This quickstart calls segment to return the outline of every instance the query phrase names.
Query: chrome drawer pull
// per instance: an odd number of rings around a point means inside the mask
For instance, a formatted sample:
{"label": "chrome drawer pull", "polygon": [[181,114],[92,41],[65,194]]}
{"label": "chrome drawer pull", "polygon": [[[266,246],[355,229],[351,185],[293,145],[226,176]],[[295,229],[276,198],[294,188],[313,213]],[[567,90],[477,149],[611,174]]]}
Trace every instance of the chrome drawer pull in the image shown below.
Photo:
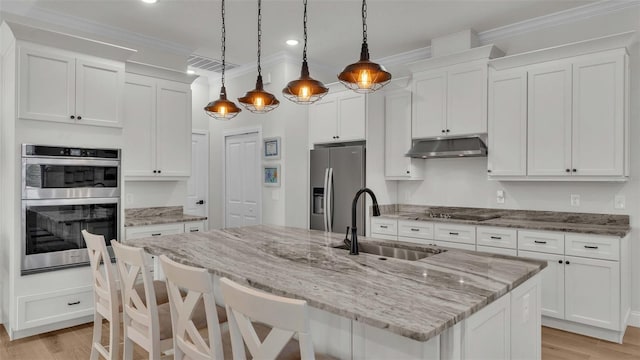
{"label": "chrome drawer pull", "polygon": [[386,225],[380,225],[380,228],[386,229],[389,227]]}
{"label": "chrome drawer pull", "polygon": [[152,233],[151,236],[159,236],[163,234],[160,233]]}
{"label": "chrome drawer pull", "polygon": [[80,301],[76,301],[74,302],[70,302],[69,301],[68,306],[72,306],[80,304]]}
{"label": "chrome drawer pull", "polygon": [[411,228],[411,231],[417,232],[421,231],[419,229],[415,228]]}
{"label": "chrome drawer pull", "polygon": [[489,238],[499,240],[503,238],[499,236],[492,236]]}
{"label": "chrome drawer pull", "polygon": [[534,242],[538,244],[547,244],[547,242],[545,241],[541,241],[535,240]]}
{"label": "chrome drawer pull", "polygon": [[449,232],[450,235],[456,235],[456,236],[460,234],[457,232]]}
{"label": "chrome drawer pull", "polygon": [[598,249],[598,246],[592,246],[584,245],[584,248],[589,249]]}

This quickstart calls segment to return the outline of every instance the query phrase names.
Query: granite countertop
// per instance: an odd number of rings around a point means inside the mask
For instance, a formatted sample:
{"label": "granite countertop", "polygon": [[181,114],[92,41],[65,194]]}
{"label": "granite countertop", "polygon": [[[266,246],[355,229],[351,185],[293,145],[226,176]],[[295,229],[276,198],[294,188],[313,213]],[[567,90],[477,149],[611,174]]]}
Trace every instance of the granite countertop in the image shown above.
{"label": "granite countertop", "polygon": [[[381,217],[392,219],[439,222],[467,224],[482,226],[490,226],[579,233],[625,237],[631,230],[628,215],[560,212],[479,208],[404,205],[381,205]],[[457,218],[433,217],[429,214],[437,215],[442,214],[450,214]]]}
{"label": "granite countertop", "polygon": [[199,221],[207,220],[207,217],[184,214],[182,206],[172,206],[170,207],[159,207],[139,208],[125,209],[125,214],[124,227],[130,227],[164,224]]}
{"label": "granite countertop", "polygon": [[[486,306],[541,271],[547,265],[545,261],[449,249],[445,252],[416,261],[407,261],[390,258],[381,261],[378,256],[362,253],[357,256],[348,255],[348,251],[330,247],[342,243],[343,235],[312,230],[264,225],[127,240],[125,244],[140,247],[155,255],[164,254],[183,264],[206,268],[213,274],[278,295],[306,300],[310,306],[352,319],[419,341],[427,341]],[[392,246],[429,251],[440,248],[394,241],[390,242],[362,237],[360,242],[373,242]]]}

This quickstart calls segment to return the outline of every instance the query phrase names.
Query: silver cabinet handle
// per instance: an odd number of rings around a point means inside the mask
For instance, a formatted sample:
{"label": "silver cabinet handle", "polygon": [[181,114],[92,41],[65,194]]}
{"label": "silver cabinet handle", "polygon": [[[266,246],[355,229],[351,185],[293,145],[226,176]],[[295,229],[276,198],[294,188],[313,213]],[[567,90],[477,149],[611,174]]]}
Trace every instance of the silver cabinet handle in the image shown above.
{"label": "silver cabinet handle", "polygon": [[547,242],[545,241],[541,241],[535,240],[534,243],[539,244],[547,244]]}
{"label": "silver cabinet handle", "polygon": [[584,248],[589,249],[598,249],[598,246],[592,246],[584,245]]}

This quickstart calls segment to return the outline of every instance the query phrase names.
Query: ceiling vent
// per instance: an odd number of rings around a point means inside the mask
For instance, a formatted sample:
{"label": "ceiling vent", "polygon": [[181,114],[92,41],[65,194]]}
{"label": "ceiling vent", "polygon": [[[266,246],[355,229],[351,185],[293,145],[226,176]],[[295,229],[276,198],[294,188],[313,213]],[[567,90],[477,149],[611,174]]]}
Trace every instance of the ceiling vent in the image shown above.
{"label": "ceiling vent", "polygon": [[[222,69],[222,64],[221,60],[214,59],[202,56],[195,54],[191,54],[188,59],[188,66],[193,68],[220,73]],[[239,66],[228,62],[226,64],[226,70],[229,70]]]}

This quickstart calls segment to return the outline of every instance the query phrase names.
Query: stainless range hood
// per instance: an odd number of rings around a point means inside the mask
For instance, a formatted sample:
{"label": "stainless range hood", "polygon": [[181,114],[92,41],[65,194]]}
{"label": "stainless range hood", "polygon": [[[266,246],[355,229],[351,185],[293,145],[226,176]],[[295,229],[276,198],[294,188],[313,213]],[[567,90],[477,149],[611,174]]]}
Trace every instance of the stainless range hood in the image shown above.
{"label": "stainless range hood", "polygon": [[449,137],[413,140],[413,146],[405,156],[415,158],[445,158],[468,157],[487,157],[487,148],[481,137],[477,136]]}

